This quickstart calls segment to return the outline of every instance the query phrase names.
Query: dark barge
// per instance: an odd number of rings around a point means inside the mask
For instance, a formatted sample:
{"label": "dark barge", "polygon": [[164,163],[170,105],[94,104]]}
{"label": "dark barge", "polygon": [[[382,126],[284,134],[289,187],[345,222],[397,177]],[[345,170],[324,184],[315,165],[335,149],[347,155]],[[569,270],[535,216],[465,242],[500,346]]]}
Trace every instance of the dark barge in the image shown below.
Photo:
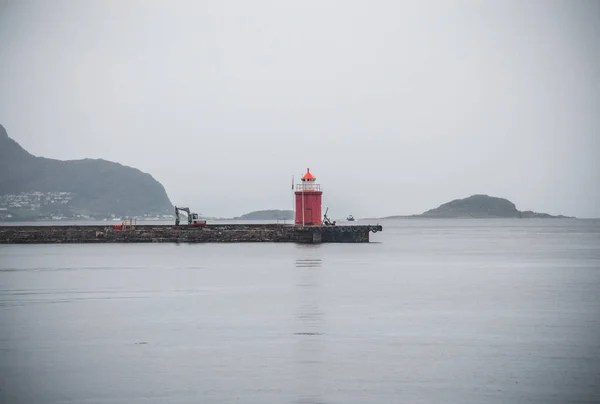
{"label": "dark barge", "polygon": [[0,226],[0,244],[39,244],[62,243],[139,243],[162,242],[191,243],[262,242],[321,243],[368,243],[370,234],[382,231],[382,225],[319,225],[311,226],[276,224],[207,224],[203,227],[162,225],[149,225],[145,224],[121,227],[96,225]]}

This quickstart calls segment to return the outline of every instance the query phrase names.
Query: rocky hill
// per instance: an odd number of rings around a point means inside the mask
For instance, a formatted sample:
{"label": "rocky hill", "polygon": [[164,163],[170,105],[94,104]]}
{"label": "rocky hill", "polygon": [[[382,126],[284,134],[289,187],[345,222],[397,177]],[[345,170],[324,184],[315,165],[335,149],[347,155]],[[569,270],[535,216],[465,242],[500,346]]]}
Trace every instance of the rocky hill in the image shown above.
{"label": "rocky hill", "polygon": [[240,220],[292,220],[294,211],[289,210],[262,210],[258,211],[254,211],[235,218],[235,219]]}
{"label": "rocky hill", "polygon": [[64,161],[34,156],[9,137],[4,128],[0,124],[0,211],[6,217],[29,219],[45,218],[49,216],[70,217],[90,216],[95,217],[159,215],[172,213],[173,207],[163,186],[150,175],[137,169],[101,159],[89,159]]}
{"label": "rocky hill", "polygon": [[540,213],[529,211],[519,211],[513,203],[507,199],[478,194],[462,199],[458,199],[445,203],[434,209],[429,210],[419,215],[405,216],[391,216],[386,218],[400,218],[407,217],[430,218],[566,218],[566,216],[554,216],[544,213]]}

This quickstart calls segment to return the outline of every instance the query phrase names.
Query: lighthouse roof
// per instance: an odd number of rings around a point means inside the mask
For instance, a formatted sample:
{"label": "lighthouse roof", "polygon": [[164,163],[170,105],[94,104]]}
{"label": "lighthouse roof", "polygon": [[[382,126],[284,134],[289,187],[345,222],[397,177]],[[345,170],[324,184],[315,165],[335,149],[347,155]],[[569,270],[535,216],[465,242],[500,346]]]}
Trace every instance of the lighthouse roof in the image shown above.
{"label": "lighthouse roof", "polygon": [[310,170],[308,167],[307,170],[306,174],[302,177],[302,181],[312,181],[316,180],[316,176],[315,178],[310,172]]}

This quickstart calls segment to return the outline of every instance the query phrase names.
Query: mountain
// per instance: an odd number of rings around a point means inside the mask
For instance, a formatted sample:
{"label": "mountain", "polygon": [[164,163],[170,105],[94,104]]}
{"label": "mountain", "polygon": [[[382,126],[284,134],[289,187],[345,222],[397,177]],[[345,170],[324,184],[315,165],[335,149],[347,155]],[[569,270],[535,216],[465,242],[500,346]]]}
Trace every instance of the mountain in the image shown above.
{"label": "mountain", "polygon": [[260,210],[258,211],[254,211],[235,218],[237,220],[292,220],[294,212],[290,210]]}
{"label": "mountain", "polygon": [[79,214],[94,217],[105,216],[136,216],[172,213],[173,207],[163,186],[150,175],[137,169],[101,159],[89,159],[64,161],[34,156],[21,147],[18,143],[9,137],[4,127],[0,124],[0,208],[22,213],[32,216],[32,211],[39,215],[55,214],[75,216]]}
{"label": "mountain", "polygon": [[476,194],[463,199],[458,199],[445,203],[434,209],[431,209],[419,215],[405,216],[394,216],[386,217],[386,219],[393,218],[411,217],[420,218],[566,218],[566,216],[554,216],[544,213],[540,213],[529,211],[520,211],[516,208],[515,204],[506,199],[480,194]]}

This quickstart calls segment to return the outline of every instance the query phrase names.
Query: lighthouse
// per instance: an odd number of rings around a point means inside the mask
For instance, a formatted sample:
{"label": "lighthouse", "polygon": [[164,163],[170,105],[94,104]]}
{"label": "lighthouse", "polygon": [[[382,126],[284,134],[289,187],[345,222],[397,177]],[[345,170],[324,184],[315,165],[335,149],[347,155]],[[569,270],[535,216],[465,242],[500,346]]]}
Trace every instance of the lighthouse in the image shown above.
{"label": "lighthouse", "polygon": [[322,225],[322,192],[319,184],[315,183],[316,178],[310,173],[310,169],[307,167],[307,172],[301,179],[301,183],[296,185],[295,198],[295,213],[296,211],[295,222],[296,225]]}

